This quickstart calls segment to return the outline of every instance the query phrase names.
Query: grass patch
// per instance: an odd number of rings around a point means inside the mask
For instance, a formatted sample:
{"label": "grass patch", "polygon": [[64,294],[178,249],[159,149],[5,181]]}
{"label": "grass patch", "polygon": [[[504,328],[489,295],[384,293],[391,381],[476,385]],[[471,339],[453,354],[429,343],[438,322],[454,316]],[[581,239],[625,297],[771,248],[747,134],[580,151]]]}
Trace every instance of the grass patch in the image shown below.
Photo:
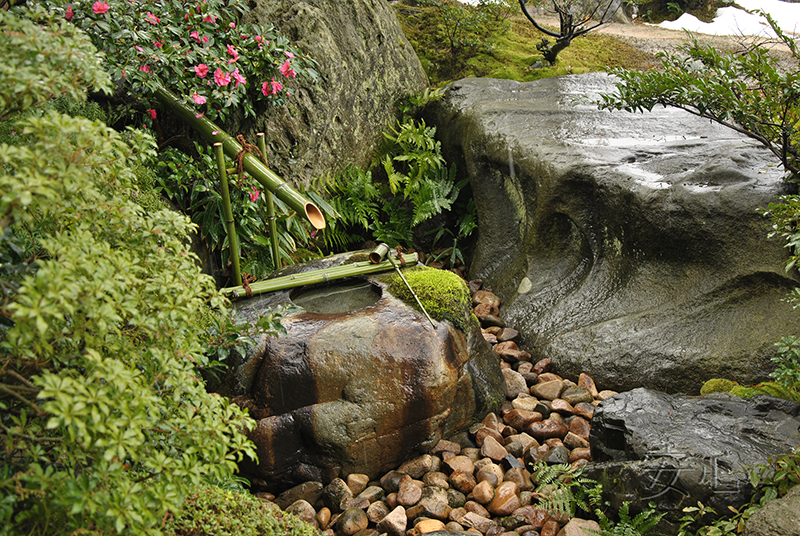
{"label": "grass patch", "polygon": [[433,87],[441,87],[453,80],[469,77],[486,77],[528,81],[562,75],[606,71],[612,68],[646,69],[658,63],[656,55],[639,50],[625,41],[612,36],[592,32],[576,39],[560,54],[555,65],[539,67],[542,63],[542,55],[536,47],[546,35],[536,29],[520,14],[512,14],[504,24],[492,25],[474,40],[491,44],[482,48],[470,47],[451,49],[442,46],[443,40],[434,38],[447,29],[429,8],[418,7],[414,9],[398,4],[397,14],[404,31],[420,59]]}

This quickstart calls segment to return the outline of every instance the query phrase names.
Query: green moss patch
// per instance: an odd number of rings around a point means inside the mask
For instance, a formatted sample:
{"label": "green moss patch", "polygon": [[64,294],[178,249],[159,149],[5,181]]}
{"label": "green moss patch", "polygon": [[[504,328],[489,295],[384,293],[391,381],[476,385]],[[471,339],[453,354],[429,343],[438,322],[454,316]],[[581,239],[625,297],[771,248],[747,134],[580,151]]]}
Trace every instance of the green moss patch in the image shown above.
{"label": "green moss patch", "polygon": [[701,395],[705,395],[718,392],[728,392],[737,396],[748,399],[761,394],[792,400],[800,402],[800,392],[786,387],[776,382],[763,382],[756,385],[748,386],[741,385],[733,381],[725,379],[711,379],[704,383],[700,391]]}
{"label": "green moss patch", "polygon": [[[425,267],[416,267],[403,270],[403,274],[425,309],[432,318],[439,321],[449,321],[459,330],[466,331],[472,315],[471,310],[471,298],[468,288],[462,279],[452,272]],[[388,289],[390,293],[415,308],[419,308],[413,296],[406,285],[395,272],[387,278]]]}
{"label": "green moss patch", "polygon": [[276,507],[245,492],[210,486],[202,489],[185,501],[184,508],[179,517],[168,522],[165,533],[172,536],[318,536],[321,533],[310,525],[291,515],[283,512]]}

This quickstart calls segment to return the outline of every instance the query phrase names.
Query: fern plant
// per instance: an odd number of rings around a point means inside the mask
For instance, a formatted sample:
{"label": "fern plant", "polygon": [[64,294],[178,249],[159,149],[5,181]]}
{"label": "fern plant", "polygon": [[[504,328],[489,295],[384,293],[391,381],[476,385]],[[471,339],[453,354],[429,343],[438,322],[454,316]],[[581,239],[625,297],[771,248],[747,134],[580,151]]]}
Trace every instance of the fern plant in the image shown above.
{"label": "fern plant", "polygon": [[595,481],[586,477],[581,476],[582,467],[576,467],[566,464],[559,464],[549,465],[540,460],[532,468],[533,479],[537,486],[534,492],[534,497],[538,498],[540,507],[551,512],[554,517],[573,517],[578,509],[589,511],[601,503],[602,486]]}
{"label": "fern plant", "polygon": [[599,509],[596,512],[601,530],[587,529],[583,530],[595,536],[658,536],[661,534],[651,532],[667,512],[656,513],[655,503],[650,503],[648,508],[646,508],[641,512],[632,518],[629,511],[630,501],[625,501],[618,511],[619,521],[615,522],[609,518]]}

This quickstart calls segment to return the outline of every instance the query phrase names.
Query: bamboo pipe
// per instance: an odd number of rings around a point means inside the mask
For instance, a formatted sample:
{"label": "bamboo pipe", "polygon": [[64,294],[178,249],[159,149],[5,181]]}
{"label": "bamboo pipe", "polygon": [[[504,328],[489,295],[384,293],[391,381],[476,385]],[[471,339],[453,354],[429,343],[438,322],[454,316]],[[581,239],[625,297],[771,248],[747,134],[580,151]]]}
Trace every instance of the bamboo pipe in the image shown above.
{"label": "bamboo pipe", "polygon": [[217,161],[220,178],[221,194],[223,205],[223,215],[228,236],[230,258],[234,282],[238,285],[242,285],[242,278],[240,269],[238,239],[235,228],[231,205],[230,196],[222,144],[218,142],[213,145]]}
{"label": "bamboo pipe", "polygon": [[[242,160],[244,169],[263,186],[296,211],[304,215],[316,229],[324,229],[326,225],[324,216],[318,207],[306,199],[267,167],[253,154],[245,153]],[[234,158],[243,150],[242,146],[232,137],[219,128],[216,124],[204,118],[191,107],[182,101],[172,92],[161,86],[157,86],[155,94],[159,101],[193,127],[210,143],[221,143],[227,156]]]}
{"label": "bamboo pipe", "polygon": [[[267,205],[267,212],[274,266],[277,269],[282,267],[282,263],[280,258],[277,228],[273,195],[270,190],[266,190],[265,194],[265,198]],[[266,154],[265,136],[262,131],[257,134],[257,143],[262,155],[264,165],[267,166],[268,162]]]}
{"label": "bamboo pipe", "polygon": [[[285,276],[267,280],[255,282],[249,285],[251,295],[255,295],[312,284],[321,283],[343,278],[369,274],[392,270],[394,265],[389,259],[379,263],[372,263],[371,261],[355,262],[351,264]],[[223,294],[233,299],[239,298],[247,295],[246,289],[242,286],[221,289]],[[402,255],[403,261],[407,264],[416,264],[418,260],[417,253]]]}

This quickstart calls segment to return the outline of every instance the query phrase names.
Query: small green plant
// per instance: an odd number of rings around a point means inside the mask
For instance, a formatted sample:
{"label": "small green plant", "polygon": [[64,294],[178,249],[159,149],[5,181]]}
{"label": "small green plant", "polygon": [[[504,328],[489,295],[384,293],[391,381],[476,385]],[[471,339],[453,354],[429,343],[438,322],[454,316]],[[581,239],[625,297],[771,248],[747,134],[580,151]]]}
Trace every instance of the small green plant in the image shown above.
{"label": "small green plant", "polygon": [[594,480],[581,476],[582,467],[576,467],[566,464],[557,464],[549,465],[542,461],[538,461],[531,469],[532,479],[537,486],[534,492],[534,497],[538,498],[540,507],[553,513],[555,517],[565,516],[573,518],[578,509],[589,512],[601,503],[602,487]]}
{"label": "small green plant", "polygon": [[[225,267],[230,259],[228,238],[223,217],[223,212],[216,161],[210,149],[195,143],[196,156],[193,157],[175,149],[169,148],[161,152],[157,164],[158,173],[156,190],[160,192],[198,224],[201,236],[208,249],[219,254]],[[231,202],[243,271],[256,278],[262,278],[281,266],[284,261],[291,262],[291,254],[300,246],[304,246],[308,243],[309,232],[304,222],[279,199],[274,198],[276,212],[280,259],[272,259],[271,239],[269,235],[267,209],[261,186],[252,178],[245,174],[241,178],[234,176],[229,177]],[[233,167],[233,162],[226,158],[226,166]]]}
{"label": "small green plant", "polygon": [[210,486],[205,486],[185,500],[182,514],[171,518],[166,524],[166,536],[317,536],[321,534],[317,529],[293,516],[243,491]]}
{"label": "small green plant", "polygon": [[609,518],[599,509],[595,510],[598,518],[601,530],[585,529],[585,531],[596,536],[660,536],[660,533],[651,532],[666,513],[656,513],[656,507],[655,503],[649,503],[650,506],[632,518],[629,511],[630,501],[624,501],[618,512],[619,521],[614,521]]}

